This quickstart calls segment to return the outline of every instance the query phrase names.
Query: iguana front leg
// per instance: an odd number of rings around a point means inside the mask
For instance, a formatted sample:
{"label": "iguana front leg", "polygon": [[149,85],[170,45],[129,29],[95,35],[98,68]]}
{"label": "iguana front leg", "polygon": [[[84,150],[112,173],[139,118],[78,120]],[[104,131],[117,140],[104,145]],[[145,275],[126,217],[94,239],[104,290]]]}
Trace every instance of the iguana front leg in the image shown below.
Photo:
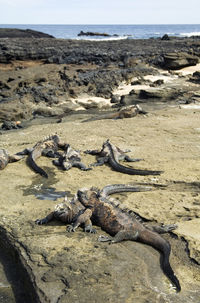
{"label": "iguana front leg", "polygon": [[73,162],[72,166],[75,167],[76,167],[84,171],[92,170],[92,168],[90,167],[87,168],[86,165],[79,161],[74,161],[76,162]]}
{"label": "iguana front leg", "polygon": [[96,160],[98,161],[89,165],[90,166],[96,166],[94,167],[98,166],[101,166],[108,162],[109,158],[109,156],[104,156],[106,157],[100,157]]}
{"label": "iguana front leg", "polygon": [[51,221],[53,220],[54,216],[54,212],[52,212],[44,218],[43,219],[39,219],[35,220],[35,223],[39,225],[46,224]]}
{"label": "iguana front leg", "polygon": [[75,232],[76,228],[80,226],[82,224],[84,224],[85,228],[84,229],[85,232],[89,232],[94,233],[96,232],[96,230],[92,228],[92,224],[90,219],[92,215],[92,210],[88,208],[80,215],[79,215],[77,219],[72,224],[67,227],[67,231],[70,232]]}
{"label": "iguana front leg", "polygon": [[83,152],[86,154],[96,155],[100,154],[101,151],[99,150],[87,150]]}
{"label": "iguana front leg", "polygon": [[133,241],[137,240],[139,234],[137,230],[136,232],[123,230],[121,231],[119,231],[113,238],[106,236],[103,235],[99,236],[98,241],[101,242],[108,242],[115,243],[120,242],[126,240],[133,240]]}

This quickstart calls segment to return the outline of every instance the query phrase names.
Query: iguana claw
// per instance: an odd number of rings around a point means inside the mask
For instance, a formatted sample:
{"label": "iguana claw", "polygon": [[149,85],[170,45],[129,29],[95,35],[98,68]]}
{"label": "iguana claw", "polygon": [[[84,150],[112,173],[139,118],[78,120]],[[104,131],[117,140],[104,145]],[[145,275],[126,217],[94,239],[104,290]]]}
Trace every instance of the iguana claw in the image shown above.
{"label": "iguana claw", "polygon": [[95,229],[90,225],[89,225],[84,228],[84,232],[95,233],[96,233],[96,229]]}
{"label": "iguana claw", "polygon": [[70,232],[75,232],[76,227],[72,226],[74,225],[71,225],[67,226],[67,231]]}

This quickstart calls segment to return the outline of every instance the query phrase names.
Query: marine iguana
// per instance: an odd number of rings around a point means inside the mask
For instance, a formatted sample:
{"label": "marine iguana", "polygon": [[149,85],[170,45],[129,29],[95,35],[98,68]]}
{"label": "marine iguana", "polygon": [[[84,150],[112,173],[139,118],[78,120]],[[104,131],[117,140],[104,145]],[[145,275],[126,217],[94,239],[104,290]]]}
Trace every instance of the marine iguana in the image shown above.
{"label": "marine iguana", "polygon": [[[129,240],[138,241],[150,245],[155,248],[161,252],[161,266],[163,271],[176,288],[177,292],[181,291],[181,287],[179,281],[173,271],[169,262],[169,258],[171,250],[170,244],[163,238],[158,234],[169,232],[176,228],[176,225],[156,226],[150,226],[141,224],[137,219],[127,213],[122,211],[119,207],[117,207],[110,201],[108,199],[99,197],[97,192],[91,188],[92,189],[83,189],[78,191],[77,193],[79,201],[83,204],[86,208],[87,213],[82,214],[69,226],[68,231],[73,231],[80,225],[79,222],[83,223],[89,220],[96,225],[101,227],[104,231],[111,235],[113,238],[102,236],[98,237],[100,242],[110,241],[111,243],[115,243],[120,242],[124,240]],[[93,230],[91,225],[91,230]]]}
{"label": "marine iguana", "polygon": [[119,163],[120,159],[129,162],[134,162],[142,160],[140,159],[133,159],[124,153],[128,150],[124,151],[122,150],[113,144],[108,140],[103,143],[102,148],[101,150],[86,150],[84,153],[98,156],[97,161],[96,163],[90,164],[90,166],[100,166],[106,163],[107,163],[115,170],[126,174],[135,175],[159,175],[163,172],[162,171],[158,171],[146,170],[136,169],[124,166]]}
{"label": "marine iguana", "polygon": [[[67,201],[67,198],[65,198],[64,202],[60,203],[59,204],[55,206],[55,210],[42,219],[38,219],[34,222],[37,224],[46,224],[54,219],[59,220],[65,223],[70,223],[74,222],[77,218],[79,214],[79,212],[83,213],[86,209],[78,199],[77,194],[75,194],[72,200]],[[95,189],[98,194],[98,196],[103,198],[108,196],[111,194],[122,192],[136,192],[147,191],[152,190],[152,188],[148,186],[140,186],[120,184],[112,184],[114,185],[109,185],[105,186],[102,190],[96,189],[98,188]],[[116,204],[119,205],[119,203]]]}
{"label": "marine iguana", "polygon": [[[121,191],[133,191],[152,190],[148,187],[137,187],[129,185],[117,184],[119,185],[110,185],[105,187],[100,191],[94,188],[78,190],[77,195],[70,201],[64,201],[67,203],[61,203],[56,206],[54,211],[42,219],[38,219],[34,222],[37,224],[45,224],[54,219],[70,224],[67,228],[68,232],[74,232],[78,226],[83,225],[85,232],[96,233],[96,230],[93,228],[92,223],[101,227],[104,231],[114,237],[112,238],[102,236],[98,237],[100,242],[110,241],[112,243],[116,243],[125,240],[129,240],[138,241],[150,245],[160,251],[162,258],[161,262],[163,271],[170,280],[175,286],[177,291],[181,291],[181,286],[170,265],[169,260],[171,249],[170,244],[158,234],[170,232],[178,226],[171,224],[173,225],[153,226],[145,225],[139,222],[138,217],[120,209],[119,205],[107,199],[107,195],[111,193],[119,192],[121,187]],[[118,191],[113,191],[115,187]]]}
{"label": "marine iguana", "polygon": [[125,106],[121,108],[116,112],[112,113],[108,113],[104,115],[101,115],[97,117],[95,117],[82,121],[82,123],[84,122],[88,122],[93,121],[105,119],[117,119],[130,118],[134,117],[138,114],[147,114],[147,112],[142,109],[138,104],[134,105]]}
{"label": "marine iguana", "polygon": [[60,167],[64,170],[68,170],[72,168],[72,167],[76,167],[82,170],[87,171],[92,169],[93,168],[88,168],[81,162],[80,151],[76,150],[74,150],[68,143],[65,148],[65,152],[63,154],[59,155],[58,160],[53,160],[53,164]]}
{"label": "marine iguana", "polygon": [[61,143],[58,135],[52,135],[37,143],[32,147],[34,148],[26,149],[25,149],[21,152],[17,153],[17,155],[28,155],[28,157],[27,162],[32,169],[37,173],[38,173],[42,176],[48,178],[47,174],[42,168],[37,165],[36,160],[41,156],[45,156],[53,158],[59,157],[60,155],[59,149],[61,149],[65,150],[68,145],[65,143]]}
{"label": "marine iguana", "polygon": [[13,155],[9,155],[9,153],[4,149],[0,149],[0,170],[4,169],[7,165],[8,163],[15,162],[20,160],[25,157],[22,155],[15,154]]}

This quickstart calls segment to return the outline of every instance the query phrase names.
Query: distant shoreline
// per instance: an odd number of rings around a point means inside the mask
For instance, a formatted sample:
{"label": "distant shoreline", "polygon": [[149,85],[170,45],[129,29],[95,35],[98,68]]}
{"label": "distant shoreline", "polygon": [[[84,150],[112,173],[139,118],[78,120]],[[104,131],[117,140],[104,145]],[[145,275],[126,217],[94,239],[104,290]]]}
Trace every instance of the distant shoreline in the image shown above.
{"label": "distant shoreline", "polygon": [[[161,37],[165,34],[168,34],[169,36],[186,37],[200,35],[200,24],[145,24],[131,24],[133,25],[125,24],[112,24],[108,25],[104,24],[95,25],[79,24],[40,24],[0,24],[0,28],[13,28],[25,30],[29,29],[37,31],[48,34],[56,38],[67,39],[87,39],[87,37],[78,37],[78,35],[81,31],[86,32],[93,32],[106,33],[111,36],[116,35],[121,38],[127,35],[129,39],[140,39],[157,38]],[[95,36],[94,39],[98,39],[100,40],[106,37],[101,37]]]}

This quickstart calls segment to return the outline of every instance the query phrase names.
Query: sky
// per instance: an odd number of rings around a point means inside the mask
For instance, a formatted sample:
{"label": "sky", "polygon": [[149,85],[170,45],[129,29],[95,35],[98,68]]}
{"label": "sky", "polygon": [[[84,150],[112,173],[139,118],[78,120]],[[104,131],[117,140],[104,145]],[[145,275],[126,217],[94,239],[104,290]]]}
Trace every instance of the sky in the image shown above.
{"label": "sky", "polygon": [[3,24],[200,24],[200,0],[0,0],[0,23]]}

